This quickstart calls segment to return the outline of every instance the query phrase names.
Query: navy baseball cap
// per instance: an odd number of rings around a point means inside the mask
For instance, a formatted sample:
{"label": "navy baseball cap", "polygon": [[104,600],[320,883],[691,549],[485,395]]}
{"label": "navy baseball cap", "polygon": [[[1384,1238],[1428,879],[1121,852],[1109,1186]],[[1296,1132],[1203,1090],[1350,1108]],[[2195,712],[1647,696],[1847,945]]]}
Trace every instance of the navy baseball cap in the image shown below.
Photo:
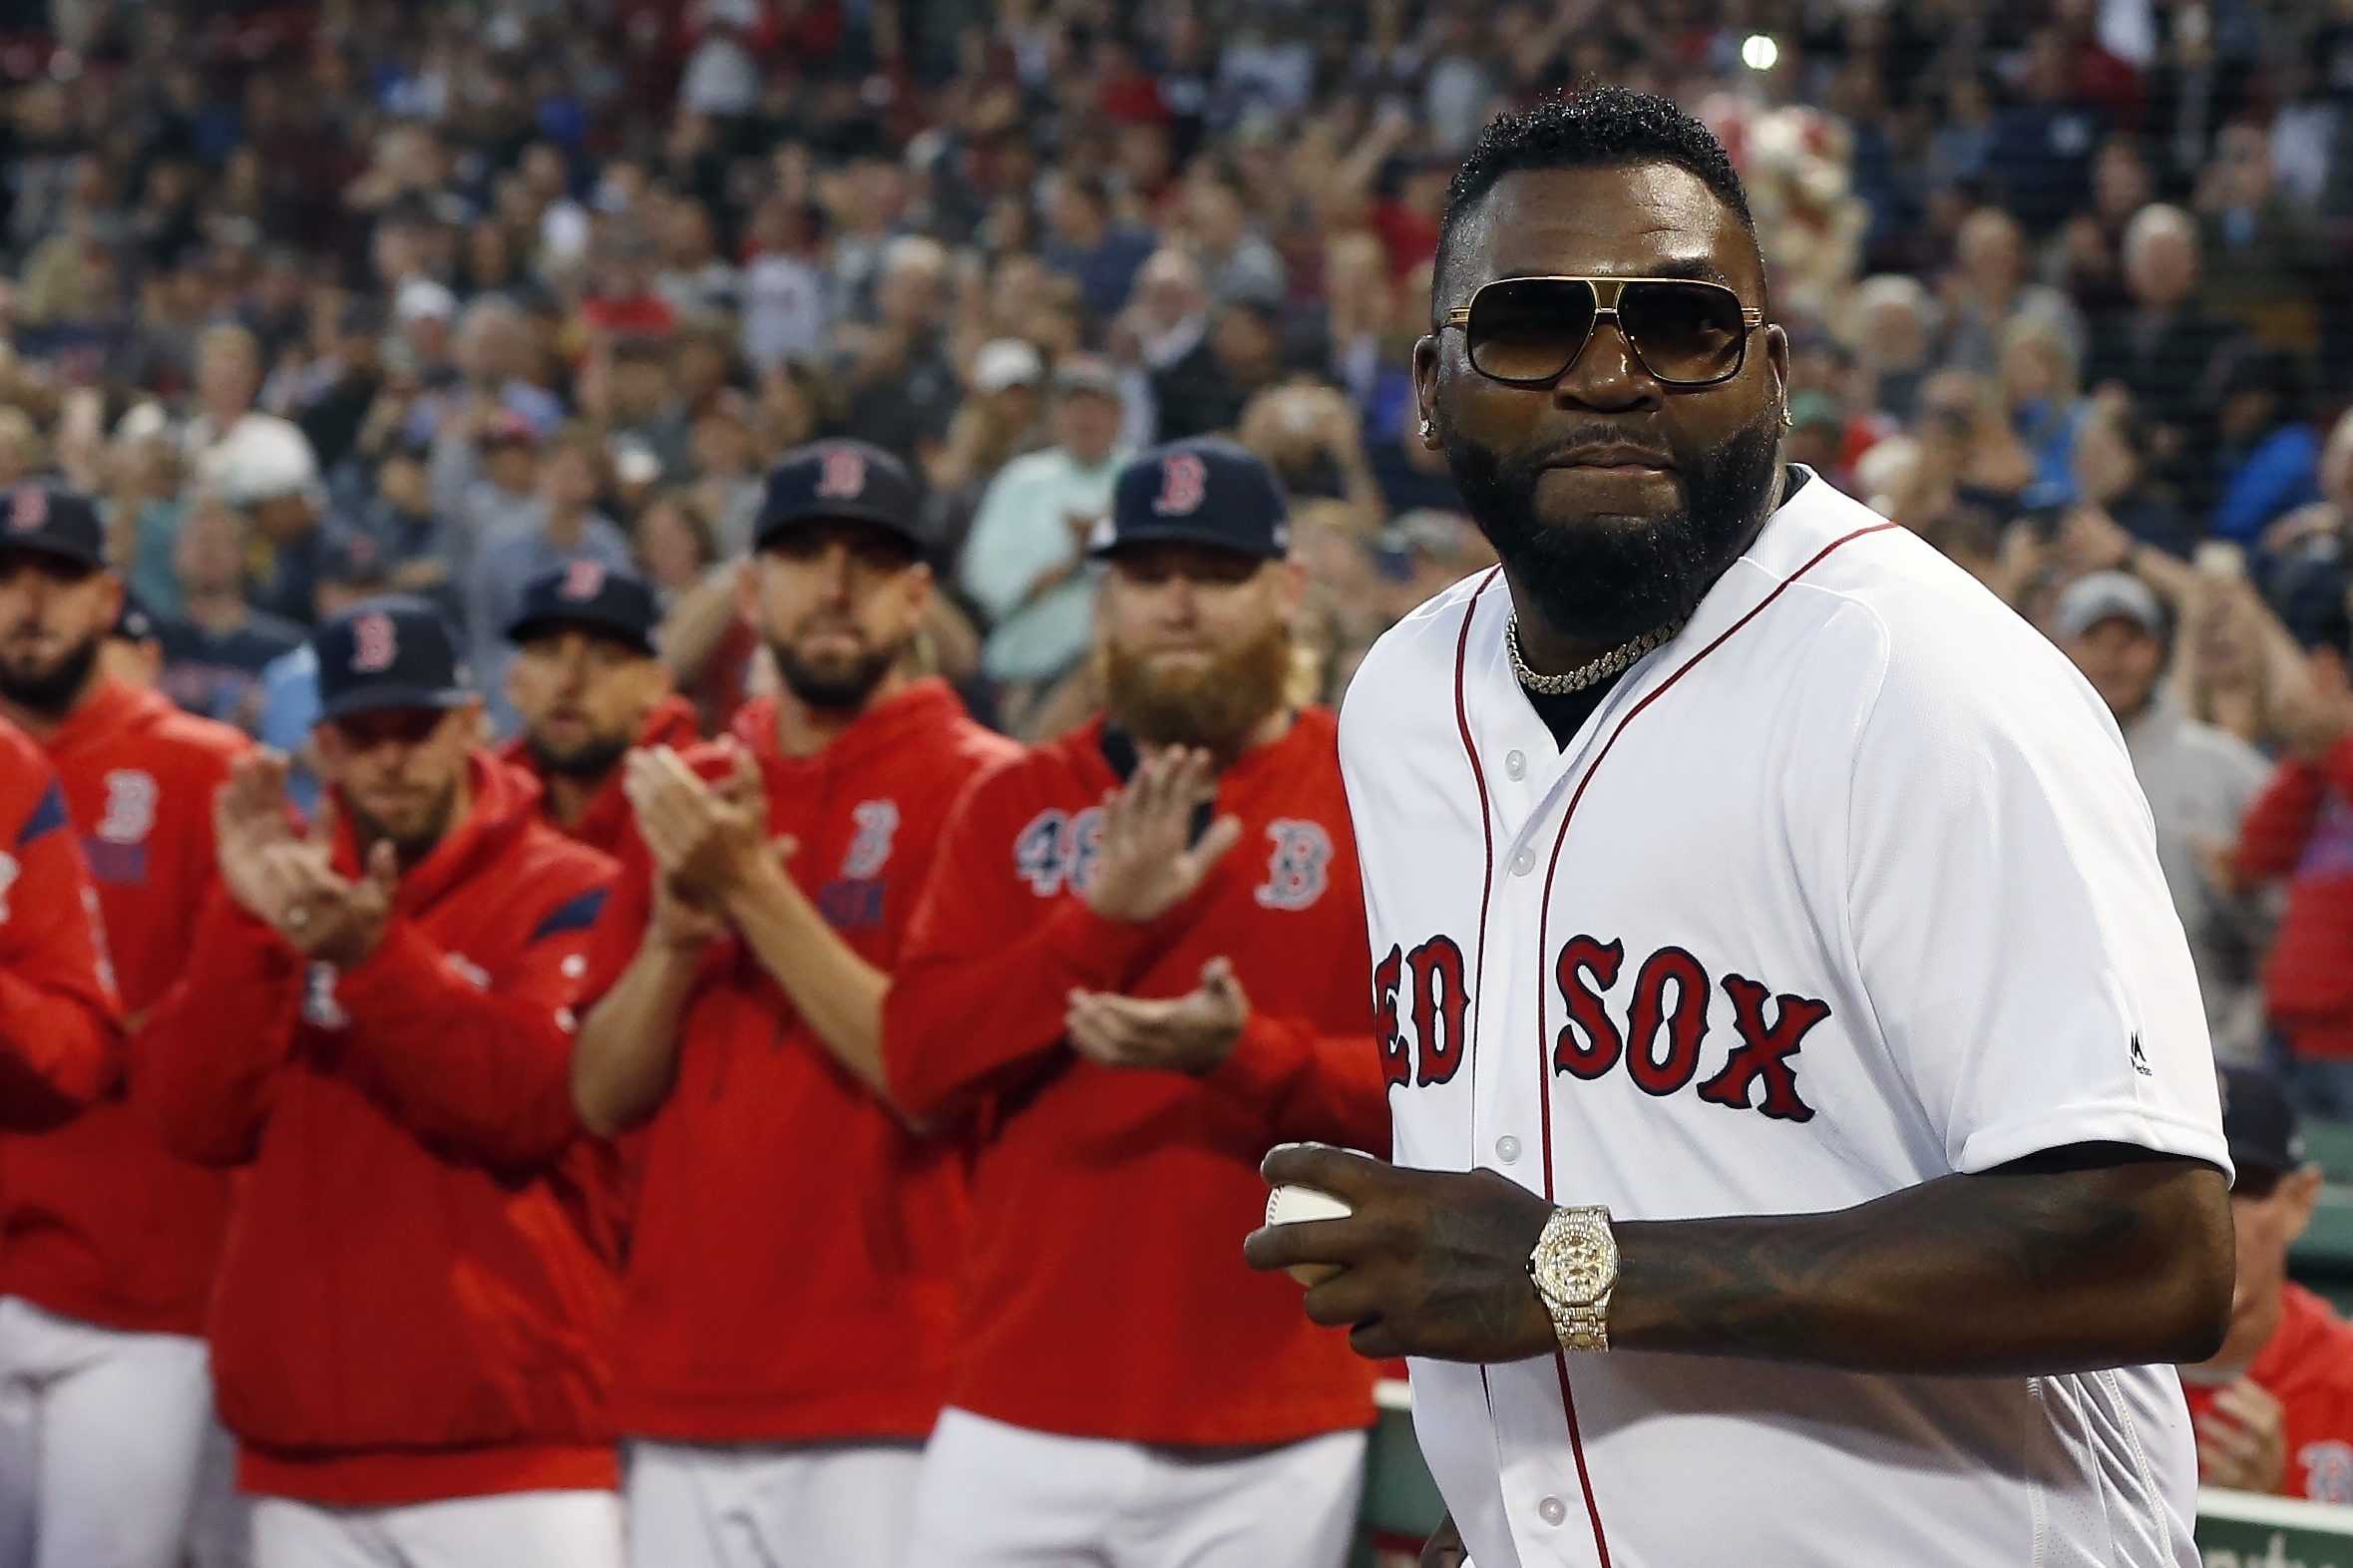
{"label": "navy baseball cap", "polygon": [[311,636],[317,660],[321,720],[332,720],[372,711],[403,708],[452,708],[470,698],[453,636],[441,613],[427,601],[404,595],[383,595],[362,600],[324,621]]}
{"label": "navy baseball cap", "polygon": [[2249,1065],[2218,1065],[2216,1069],[2224,1132],[2230,1160],[2242,1177],[2251,1169],[2281,1176],[2300,1170],[2306,1161],[2295,1109],[2278,1077],[2262,1067]]}
{"label": "navy baseball cap", "polygon": [[509,640],[522,644],[541,629],[573,626],[625,643],[641,654],[652,655],[660,612],[649,585],[634,575],[610,570],[594,560],[579,559],[526,585],[521,610],[504,630]]}
{"label": "navy baseball cap", "polygon": [[790,530],[806,522],[840,520],[869,523],[890,532],[920,551],[928,543],[921,519],[921,499],[915,483],[898,457],[863,440],[833,439],[807,444],[784,454],[769,473],[754,530],[754,549],[765,549]]}
{"label": "navy baseball cap", "polygon": [[27,482],[6,493],[4,512],[0,512],[0,552],[30,552],[59,557],[92,570],[108,566],[105,530],[91,501],[74,491],[41,482]]}
{"label": "navy baseball cap", "polygon": [[1217,547],[1266,561],[1286,557],[1290,542],[1287,496],[1272,469],[1260,458],[1229,440],[1202,437],[1159,446],[1139,454],[1121,472],[1115,482],[1111,509],[1089,539],[1090,554],[1099,557],[1134,544],[1169,542]]}

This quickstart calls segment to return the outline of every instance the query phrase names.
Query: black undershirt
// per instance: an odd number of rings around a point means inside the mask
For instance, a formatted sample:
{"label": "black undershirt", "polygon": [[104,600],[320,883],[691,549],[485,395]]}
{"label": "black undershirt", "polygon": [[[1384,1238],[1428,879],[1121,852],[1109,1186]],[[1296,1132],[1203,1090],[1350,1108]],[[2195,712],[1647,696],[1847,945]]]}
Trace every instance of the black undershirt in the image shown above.
{"label": "black undershirt", "polygon": [[[1521,687],[1524,696],[1555,739],[1556,747],[1563,750],[1623,677],[1622,673],[1576,692],[1554,695],[1543,694]],[[1792,466],[1785,470],[1786,477],[1780,503],[1784,506],[1811,477],[1805,470]]]}

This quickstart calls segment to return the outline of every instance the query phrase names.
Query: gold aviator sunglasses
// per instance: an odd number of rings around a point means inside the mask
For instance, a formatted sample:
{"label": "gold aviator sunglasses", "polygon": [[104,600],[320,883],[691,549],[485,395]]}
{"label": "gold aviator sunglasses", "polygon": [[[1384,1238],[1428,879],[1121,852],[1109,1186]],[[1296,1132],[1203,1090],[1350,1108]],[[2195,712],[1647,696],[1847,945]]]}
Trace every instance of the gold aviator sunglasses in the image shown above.
{"label": "gold aviator sunglasses", "polygon": [[1763,309],[1744,305],[1730,286],[1704,280],[1642,277],[1539,276],[1497,279],[1478,286],[1467,304],[1449,310],[1441,326],[1463,329],[1471,367],[1489,379],[1521,387],[1549,387],[1576,362],[1601,319],[1615,320],[1640,366],[1661,384],[1678,389],[1701,388],[1727,382],[1743,370],[1750,335],[1765,323]]}

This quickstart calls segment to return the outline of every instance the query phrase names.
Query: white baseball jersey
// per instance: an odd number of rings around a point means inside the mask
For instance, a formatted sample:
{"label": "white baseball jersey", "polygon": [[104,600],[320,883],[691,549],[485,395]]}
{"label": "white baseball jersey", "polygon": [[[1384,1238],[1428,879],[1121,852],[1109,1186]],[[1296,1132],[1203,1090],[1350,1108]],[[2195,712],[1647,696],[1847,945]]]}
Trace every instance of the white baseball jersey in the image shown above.
{"label": "white baseball jersey", "polygon": [[[1510,597],[1495,573],[1465,582],[1416,610],[1373,648],[1348,692],[1341,753],[1361,851],[1398,1163],[1442,1171],[1488,1167],[1559,1203],[1603,1203],[1622,1221],[1838,1210],[1940,1177],[2087,1140],[2130,1143],[2227,1166],[2207,1037],[2186,944],[2158,868],[2151,819],[2116,727],[2092,688],[2032,627],[1925,545],[1813,477],[1773,517],[1673,642],[1635,665],[1563,751],[1516,684],[1503,644]],[[1677,1568],[1723,1563],[2192,1565],[2194,1449],[2174,1372],[2157,1367],[2052,1377],[1918,1378],[1624,1351],[1484,1367],[1414,1363],[1418,1438],[1478,1568]]]}

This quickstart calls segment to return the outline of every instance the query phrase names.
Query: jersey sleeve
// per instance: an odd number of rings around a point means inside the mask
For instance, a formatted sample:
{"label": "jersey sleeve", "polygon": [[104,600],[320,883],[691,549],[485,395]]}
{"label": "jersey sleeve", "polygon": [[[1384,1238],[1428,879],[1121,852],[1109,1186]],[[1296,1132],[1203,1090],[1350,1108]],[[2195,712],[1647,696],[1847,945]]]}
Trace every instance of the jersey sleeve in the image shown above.
{"label": "jersey sleeve", "polygon": [[2204,1015],[2185,939],[2157,862],[2154,825],[2123,745],[2089,688],[2025,627],[1961,625],[1892,649],[1853,749],[1841,895],[1860,985],[1887,1047],[1956,1171],[1978,1172],[2048,1149],[2088,1142],[2126,1143],[2228,1167]]}
{"label": "jersey sleeve", "polygon": [[52,774],[35,777],[31,810],[21,811],[0,855],[0,1126],[26,1131],[58,1125],[108,1090],[121,1066],[120,1006],[99,924],[95,892],[70,822],[62,789]]}
{"label": "jersey sleeve", "polygon": [[209,1166],[236,1166],[252,1159],[299,1021],[307,971],[300,955],[265,924],[239,907],[216,880],[198,917],[181,978],[152,1008],[136,1039],[131,1077],[133,1103],[157,1129],[166,1148],[184,1160]]}
{"label": "jersey sleeve", "polygon": [[579,986],[609,877],[608,863],[591,879],[579,879],[527,924],[507,962],[488,975],[451,960],[416,924],[396,917],[370,959],[341,977],[335,998],[352,1020],[338,1070],[405,1127],[461,1157],[495,1169],[530,1170],[555,1158],[583,1132],[572,1100],[570,1064]]}
{"label": "jersey sleeve", "polygon": [[1016,1081],[1065,1048],[1063,1022],[1071,989],[1120,990],[1156,940],[1155,928],[1105,921],[1074,896],[1039,897],[1021,880],[1014,846],[1028,803],[1018,798],[1021,773],[1016,769],[979,777],[953,810],[908,931],[884,1009],[884,1054],[893,1100],[910,1119],[926,1122],[962,1115],[989,1092]]}

